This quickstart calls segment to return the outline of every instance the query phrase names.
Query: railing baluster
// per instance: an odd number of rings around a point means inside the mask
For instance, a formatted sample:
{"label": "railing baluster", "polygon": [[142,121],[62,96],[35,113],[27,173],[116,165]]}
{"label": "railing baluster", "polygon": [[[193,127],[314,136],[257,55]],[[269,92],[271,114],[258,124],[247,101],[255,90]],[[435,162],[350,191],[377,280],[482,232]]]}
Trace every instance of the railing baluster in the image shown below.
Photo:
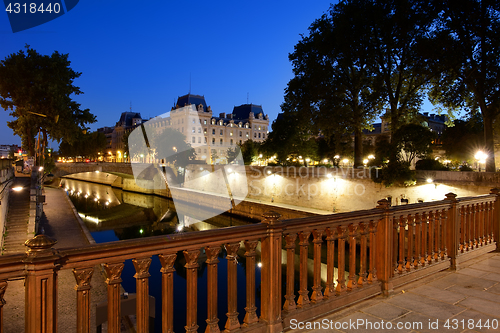
{"label": "railing baluster", "polygon": [[466,207],[462,205],[459,209],[460,213],[460,245],[459,250],[462,254],[466,251],[467,244],[466,246],[466,230],[467,226],[466,219],[467,218],[466,213]]}
{"label": "railing baluster", "polygon": [[219,320],[217,311],[218,293],[218,269],[217,264],[219,263],[218,256],[221,250],[220,246],[206,246],[205,249],[205,253],[207,257],[206,261],[207,267],[207,317],[206,321],[207,325],[205,333],[216,333],[220,332],[219,326],[218,324]]}
{"label": "railing baluster", "polygon": [[323,230],[318,230],[316,229],[312,231],[313,237],[314,250],[313,275],[313,285],[312,290],[311,301],[314,303],[320,302],[323,298],[321,283],[321,250],[322,242]]}
{"label": "railing baluster", "polygon": [[399,227],[399,221],[394,216],[393,221],[393,270],[394,274],[393,275],[397,272],[398,272],[398,252],[399,254],[398,248],[399,240],[398,235],[399,235],[398,231]]}
{"label": "railing baluster", "polygon": [[441,249],[440,256],[441,260],[445,260],[446,255],[447,251],[446,238],[446,234],[447,214],[447,210],[442,210],[440,213],[440,222],[441,232],[440,230],[441,236]]}
{"label": "railing baluster", "polygon": [[489,243],[489,229],[490,209],[490,203],[488,200],[484,205],[484,230],[483,228],[484,234],[484,245],[490,244]]}
{"label": "railing baluster", "polygon": [[379,222],[377,221],[370,221],[369,225],[370,239],[370,245],[369,268],[367,281],[369,285],[370,284],[377,280],[377,275],[376,264],[375,259],[377,255],[376,238],[377,227]]}
{"label": "railing baluster", "polygon": [[472,221],[473,229],[473,240],[472,247],[473,249],[478,247],[478,239],[479,233],[478,226],[479,222],[478,220],[480,216],[479,215],[479,204],[474,204],[472,205],[473,209],[473,217]]}
{"label": "railing baluster", "polygon": [[349,273],[347,287],[347,291],[351,291],[355,288],[357,283],[356,278],[356,239],[357,227],[353,223],[348,226],[349,233],[348,237],[349,251]]}
{"label": "railing baluster", "polygon": [[434,256],[434,240],[435,220],[435,212],[430,211],[428,215],[428,249],[427,256],[426,260],[428,264],[432,264],[432,263]]}
{"label": "railing baluster", "polygon": [[335,229],[328,228],[326,229],[327,253],[327,276],[324,295],[327,299],[328,298],[335,296],[334,281],[334,262],[335,238]]}
{"label": "railing baluster", "polygon": [[196,249],[197,250],[184,250],[183,252],[186,263],[184,267],[186,268],[187,292],[187,301],[186,305],[187,309],[186,314],[186,327],[185,325],[186,332],[197,332],[198,327],[197,322],[197,270],[199,266],[198,261],[200,250]]}
{"label": "railing baluster", "polygon": [[427,256],[427,229],[427,224],[428,214],[424,212],[423,214],[422,212],[421,232],[421,259],[421,267],[425,267]]}
{"label": "railing baluster", "polygon": [[441,239],[440,234],[440,220],[441,212],[437,209],[434,213],[434,238],[435,236],[434,253],[433,258],[435,262],[439,262],[440,252],[440,244],[439,244]]}
{"label": "railing baluster", "polygon": [[407,217],[407,225],[408,231],[407,235],[408,239],[407,259],[406,264],[406,269],[409,273],[411,270],[412,266],[414,263],[413,253],[414,249],[414,244],[413,240],[414,236],[414,218],[410,213]]}
{"label": "railing baluster", "polygon": [[491,244],[492,242],[492,235],[493,215],[493,203],[492,201],[487,203],[487,212],[488,212],[486,221],[486,225],[485,230],[486,228],[486,233],[487,237],[486,238],[487,244]]}
{"label": "railing baluster", "polygon": [[300,272],[299,276],[300,284],[299,297],[297,303],[298,306],[301,307],[307,306],[310,302],[309,298],[309,294],[307,286],[307,276],[308,272],[307,270],[308,248],[310,231],[305,231],[298,234],[299,238],[300,254],[300,266],[299,268]]}
{"label": "railing baluster", "polygon": [[245,241],[244,243],[246,251],[245,253],[246,259],[246,305],[245,309],[246,313],[244,318],[244,322],[243,326],[247,327],[258,322],[259,320],[256,313],[257,308],[255,305],[255,260],[256,252],[255,250],[258,244],[258,240],[253,240],[251,241]]}
{"label": "railing baluster", "polygon": [[338,274],[336,290],[337,295],[341,295],[346,290],[345,277],[345,243],[347,236],[347,228],[344,226],[337,226],[338,242]]}
{"label": "railing baluster", "polygon": [[421,265],[421,242],[422,230],[421,232],[422,226],[422,218],[421,214],[417,213],[415,215],[415,250],[413,267],[416,269]]}
{"label": "railing baluster", "polygon": [[404,254],[405,246],[405,228],[406,222],[404,217],[400,215],[399,220],[399,256],[398,269],[398,273],[401,274],[403,273],[403,268],[405,265],[405,252]]}
{"label": "railing baluster", "polygon": [[90,282],[94,270],[93,267],[83,268],[73,269],[73,274],[75,278],[76,282],[75,288],[77,292],[77,332],[79,333],[90,332],[90,291],[91,287]]}
{"label": "railing baluster", "polygon": [[283,307],[284,310],[289,311],[296,309],[294,289],[295,258],[295,244],[297,236],[295,233],[285,235],[286,246],[285,247],[287,251],[287,262],[286,285],[286,290],[285,301]]}
{"label": "railing baluster", "polygon": [[485,245],[484,241],[485,239],[484,235],[485,235],[484,231],[485,217],[486,217],[485,212],[485,203],[483,202],[479,204],[480,213],[479,214],[479,246],[483,246]]}
{"label": "railing baluster", "polygon": [[227,252],[227,264],[228,298],[228,308],[227,319],[225,327],[226,331],[229,332],[233,330],[239,329],[241,325],[238,319],[237,304],[237,252],[240,247],[240,242],[232,243],[225,244],[225,248]]}
{"label": "railing baluster", "polygon": [[140,333],[149,333],[149,275],[149,269],[151,262],[151,258],[149,257],[132,260],[136,273],[134,277],[136,280],[136,309],[137,331]]}
{"label": "railing baluster", "polygon": [[4,324],[3,307],[6,303],[4,297],[8,283],[6,280],[2,280],[1,282],[0,280],[0,333],[4,333],[3,322]]}
{"label": "railing baluster", "polygon": [[362,287],[366,284],[367,278],[367,235],[369,232],[369,228],[363,223],[359,223],[360,239],[360,264],[359,277],[357,283],[358,287]]}
{"label": "railing baluster", "polygon": [[161,267],[162,279],[162,332],[167,333],[173,333],[173,303],[174,305],[173,296],[174,293],[173,288],[173,273],[175,270],[173,266],[175,262],[177,255],[175,254],[161,254],[157,257],[159,257],[162,268]]}
{"label": "railing baluster", "polygon": [[473,249],[474,239],[474,231],[473,227],[474,223],[474,218],[473,213],[474,209],[472,205],[467,205],[467,217],[468,231],[466,241],[468,242],[467,247],[467,251],[469,251]]}
{"label": "railing baluster", "polygon": [[120,288],[122,280],[120,276],[124,267],[124,262],[118,262],[116,263],[106,263],[104,266],[106,273],[107,277],[106,281],[107,287],[107,294],[108,306],[107,310],[108,314],[108,332],[113,333],[119,333],[121,329],[121,305]]}

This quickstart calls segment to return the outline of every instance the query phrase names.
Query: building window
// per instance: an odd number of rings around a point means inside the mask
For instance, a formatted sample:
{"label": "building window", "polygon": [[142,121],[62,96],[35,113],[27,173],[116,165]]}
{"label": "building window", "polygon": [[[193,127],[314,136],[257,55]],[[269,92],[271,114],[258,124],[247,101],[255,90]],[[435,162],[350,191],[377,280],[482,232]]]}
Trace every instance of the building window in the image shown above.
{"label": "building window", "polygon": [[242,137],[242,131],[240,131],[239,134],[240,137]]}
{"label": "building window", "polygon": [[195,143],[196,142],[196,138],[194,137],[192,137],[192,143]]}
{"label": "building window", "polygon": [[233,127],[233,125],[234,124],[230,123],[230,127]]}
{"label": "building window", "polygon": [[207,128],[204,128],[204,134],[207,134]]}
{"label": "building window", "polygon": [[204,123],[205,126],[207,124],[207,120],[205,118]]}
{"label": "building window", "polygon": [[220,132],[220,135],[223,135],[223,130],[221,128]]}
{"label": "building window", "polygon": [[258,128],[259,132],[261,130],[261,126],[259,126]]}
{"label": "building window", "polygon": [[265,140],[265,134],[263,132],[262,136]]}
{"label": "building window", "polygon": [[241,121],[238,125],[241,129],[242,126]]}
{"label": "building window", "polygon": [[204,142],[206,145],[207,141],[207,137],[204,137]]}
{"label": "building window", "polygon": [[198,128],[198,133],[201,133],[201,127]]}
{"label": "building window", "polygon": [[184,128],[182,126],[181,130],[182,134],[184,132]]}
{"label": "building window", "polygon": [[192,127],[192,133],[195,133],[195,127]]}
{"label": "building window", "polygon": [[221,126],[223,125],[223,121],[221,119],[219,122],[220,127]]}
{"label": "building window", "polygon": [[220,139],[220,145],[223,145],[223,139]]}
{"label": "building window", "polygon": [[233,139],[230,140],[230,145],[233,145]]}
{"label": "building window", "polygon": [[257,133],[254,133],[254,138],[258,137],[257,136]]}
{"label": "building window", "polygon": [[201,143],[201,137],[198,137],[198,143]]}
{"label": "building window", "polygon": [[239,140],[240,146],[242,144],[242,140]]}
{"label": "building window", "polygon": [[261,133],[258,133],[258,138],[261,138]]}
{"label": "building window", "polygon": [[215,145],[215,138],[212,138],[212,144]]}
{"label": "building window", "polygon": [[212,129],[212,134],[215,135],[215,129]]}
{"label": "building window", "polygon": [[231,130],[230,135],[231,136],[233,136],[233,132]]}
{"label": "building window", "polygon": [[192,122],[194,125],[195,123],[195,119],[193,117]]}
{"label": "building window", "polygon": [[212,119],[212,125],[215,125],[215,119]]}
{"label": "building window", "polygon": [[246,138],[249,138],[249,133],[247,131],[246,135]]}

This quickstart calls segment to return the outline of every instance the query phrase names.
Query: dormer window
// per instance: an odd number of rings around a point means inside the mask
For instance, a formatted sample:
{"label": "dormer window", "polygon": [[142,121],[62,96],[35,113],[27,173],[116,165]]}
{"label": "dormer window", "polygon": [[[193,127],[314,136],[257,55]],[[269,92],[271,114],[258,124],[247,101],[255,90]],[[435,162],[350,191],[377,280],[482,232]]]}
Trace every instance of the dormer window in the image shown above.
{"label": "dormer window", "polygon": [[211,125],[215,125],[215,119],[212,119],[211,123],[213,124]]}
{"label": "dormer window", "polygon": [[220,127],[221,126],[223,125],[223,121],[221,119],[219,122]]}

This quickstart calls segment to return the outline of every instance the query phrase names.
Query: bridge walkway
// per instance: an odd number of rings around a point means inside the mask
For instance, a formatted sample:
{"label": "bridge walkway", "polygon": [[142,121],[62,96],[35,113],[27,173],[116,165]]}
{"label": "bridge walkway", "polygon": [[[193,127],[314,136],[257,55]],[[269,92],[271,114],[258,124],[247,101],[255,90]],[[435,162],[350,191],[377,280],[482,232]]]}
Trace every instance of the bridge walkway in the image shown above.
{"label": "bridge walkway", "polygon": [[[394,295],[388,298],[378,296],[325,317],[319,318],[314,321],[328,325],[318,329],[301,329],[291,330],[296,332],[391,332],[500,332],[500,252],[490,252],[472,260],[467,261],[461,265],[460,269],[454,272],[448,270],[417,281],[394,290]],[[490,328],[484,326],[487,322]]]}

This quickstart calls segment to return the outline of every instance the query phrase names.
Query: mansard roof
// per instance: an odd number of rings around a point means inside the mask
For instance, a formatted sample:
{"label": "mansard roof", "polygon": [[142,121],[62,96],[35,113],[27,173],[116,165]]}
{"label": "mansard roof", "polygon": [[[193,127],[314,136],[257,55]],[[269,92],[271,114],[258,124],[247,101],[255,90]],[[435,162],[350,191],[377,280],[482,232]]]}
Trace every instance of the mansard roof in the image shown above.
{"label": "mansard roof", "polygon": [[262,117],[265,118],[265,114],[264,113],[261,105],[248,104],[244,104],[239,106],[235,106],[233,109],[233,118],[241,120],[245,119],[249,119],[249,116],[250,112],[254,112],[254,117],[257,118],[259,117],[259,114],[262,114]]}
{"label": "mansard roof", "polygon": [[196,95],[188,93],[188,94],[178,97],[177,101],[176,106],[182,107],[193,104],[197,107],[199,104],[203,104],[204,111],[207,111],[207,105],[204,96],[198,95]]}
{"label": "mansard roof", "polygon": [[135,118],[138,118],[142,120],[140,113],[132,112],[122,112],[120,119],[117,125],[120,126],[133,126],[133,122],[131,121]]}

